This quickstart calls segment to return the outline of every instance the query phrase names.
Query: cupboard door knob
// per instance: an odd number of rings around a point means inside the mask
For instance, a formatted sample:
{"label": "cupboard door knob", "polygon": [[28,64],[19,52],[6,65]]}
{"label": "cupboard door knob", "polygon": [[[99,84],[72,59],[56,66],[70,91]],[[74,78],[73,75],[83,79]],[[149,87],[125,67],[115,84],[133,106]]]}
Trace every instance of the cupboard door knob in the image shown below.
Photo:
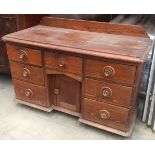
{"label": "cupboard door knob", "polygon": [[33,95],[33,93],[31,89],[26,89],[25,92],[25,96],[28,97],[32,97]]}
{"label": "cupboard door knob", "polygon": [[22,50],[20,50],[20,54],[19,58],[24,61],[27,57],[27,55],[26,51]]}
{"label": "cupboard door knob", "polygon": [[102,87],[101,92],[102,90],[102,94],[104,97],[108,97],[112,95],[112,90],[108,87]]}
{"label": "cupboard door knob", "polygon": [[115,73],[115,71],[113,67],[111,66],[105,66],[103,69],[103,73],[105,77],[113,77]]}
{"label": "cupboard door knob", "polygon": [[26,68],[24,68],[23,71],[23,76],[25,77],[29,77],[30,75],[30,70]]}
{"label": "cupboard door knob", "polygon": [[109,111],[105,110],[100,110],[99,112],[99,116],[100,114],[101,119],[106,120],[110,118],[110,114]]}
{"label": "cupboard door knob", "polygon": [[58,65],[59,65],[59,67],[63,68],[65,65],[64,61],[60,61]]}

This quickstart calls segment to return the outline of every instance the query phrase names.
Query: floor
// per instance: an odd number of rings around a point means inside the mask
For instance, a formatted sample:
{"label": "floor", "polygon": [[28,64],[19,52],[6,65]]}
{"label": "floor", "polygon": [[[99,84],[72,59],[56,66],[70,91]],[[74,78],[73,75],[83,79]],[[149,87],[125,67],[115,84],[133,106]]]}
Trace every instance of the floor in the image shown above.
{"label": "floor", "polygon": [[132,136],[128,138],[125,138],[99,129],[86,125],[79,123],[77,118],[60,112],[54,111],[48,113],[28,107],[23,105],[17,104],[13,101],[14,97],[14,93],[12,84],[11,77],[2,75],[0,75],[0,139],[13,139],[11,140],[18,139],[39,139],[37,140],[44,139],[67,139],[72,140],[70,139],[79,140],[100,140],[131,139],[155,139],[155,133],[143,123],[140,121],[140,117],[137,118],[135,127]]}

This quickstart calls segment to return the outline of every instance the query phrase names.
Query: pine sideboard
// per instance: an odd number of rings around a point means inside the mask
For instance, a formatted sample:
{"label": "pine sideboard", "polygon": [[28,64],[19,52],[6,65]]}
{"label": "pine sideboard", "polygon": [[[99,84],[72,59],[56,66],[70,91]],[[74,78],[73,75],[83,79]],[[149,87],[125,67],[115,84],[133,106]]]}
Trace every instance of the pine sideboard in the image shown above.
{"label": "pine sideboard", "polygon": [[17,32],[4,36],[3,39],[6,42],[7,52],[9,59],[16,98],[15,98],[16,102],[49,112],[56,110],[79,117],[79,122],[127,137],[131,135],[135,122],[137,107],[137,95],[139,84],[144,62],[147,60],[147,57],[152,45],[152,43],[142,27],[138,26],[113,24],[108,23],[88,21],[48,17],[44,17],[41,21],[39,25]]}

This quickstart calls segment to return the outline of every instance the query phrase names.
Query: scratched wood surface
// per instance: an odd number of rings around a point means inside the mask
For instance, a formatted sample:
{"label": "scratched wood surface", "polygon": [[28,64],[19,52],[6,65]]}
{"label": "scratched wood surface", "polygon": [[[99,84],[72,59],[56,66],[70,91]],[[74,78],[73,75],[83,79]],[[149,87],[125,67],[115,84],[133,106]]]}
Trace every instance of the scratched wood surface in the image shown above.
{"label": "scratched wood surface", "polygon": [[[137,104],[136,100],[143,63],[149,52],[151,42],[142,27],[103,23],[69,20],[62,19],[44,18],[40,25],[18,32],[8,35],[2,38],[7,42],[7,50],[11,66],[16,97],[18,101],[27,105],[31,105],[34,107],[47,108],[54,104],[54,109],[70,114],[81,117],[82,122],[93,126],[125,136],[129,136],[135,122],[135,118],[137,109]],[[23,67],[29,70],[28,80],[23,79]],[[26,53],[26,59],[20,59],[21,52],[23,49]],[[105,71],[105,67],[112,69],[108,71],[110,76],[106,76]],[[39,74],[43,74],[40,78],[35,79]]]}
{"label": "scratched wood surface", "polygon": [[[115,59],[116,54],[117,55],[124,57],[130,57],[130,59],[135,58],[137,59],[137,61],[144,61],[148,52],[148,47],[150,47],[150,39],[148,38],[139,37],[131,36],[118,35],[102,33],[77,30],[62,28],[52,27],[40,25],[33,27],[22,31],[10,34],[4,37],[3,39],[9,41],[13,41],[21,43],[25,43],[25,41],[28,41],[29,45],[35,45],[42,46],[43,44],[47,46],[53,48],[52,44],[53,45],[61,47],[66,47],[72,51],[74,52],[75,49],[79,50],[80,55],[81,53],[80,50],[86,50],[91,52],[92,51],[93,51],[100,55],[104,57],[104,55],[108,54],[112,54]],[[82,54],[86,53],[83,51]],[[78,51],[75,52],[78,53]]]}

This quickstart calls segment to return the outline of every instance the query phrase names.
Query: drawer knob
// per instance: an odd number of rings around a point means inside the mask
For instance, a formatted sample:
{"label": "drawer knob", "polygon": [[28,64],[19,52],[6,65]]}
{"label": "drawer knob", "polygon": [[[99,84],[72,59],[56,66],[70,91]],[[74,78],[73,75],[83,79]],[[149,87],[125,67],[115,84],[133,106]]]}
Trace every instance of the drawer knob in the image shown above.
{"label": "drawer knob", "polygon": [[108,87],[102,87],[101,91],[102,89],[102,94],[104,97],[108,97],[112,95],[112,90]]}
{"label": "drawer knob", "polygon": [[33,93],[31,89],[26,89],[25,92],[25,96],[28,97],[32,97],[33,95]]}
{"label": "drawer knob", "polygon": [[110,66],[105,66],[103,69],[104,76],[106,77],[110,77],[114,76],[115,72],[114,68]]}
{"label": "drawer knob", "polygon": [[63,68],[65,65],[64,61],[59,61],[59,65],[58,63],[59,67]]}
{"label": "drawer knob", "polygon": [[101,119],[106,120],[110,118],[110,113],[106,110],[101,110],[100,112],[99,110],[99,114],[101,118]]}
{"label": "drawer knob", "polygon": [[26,51],[22,50],[21,49],[19,58],[24,61],[27,57],[27,55]]}
{"label": "drawer knob", "polygon": [[29,77],[30,75],[30,70],[26,68],[24,68],[23,71],[23,76],[25,77]]}

